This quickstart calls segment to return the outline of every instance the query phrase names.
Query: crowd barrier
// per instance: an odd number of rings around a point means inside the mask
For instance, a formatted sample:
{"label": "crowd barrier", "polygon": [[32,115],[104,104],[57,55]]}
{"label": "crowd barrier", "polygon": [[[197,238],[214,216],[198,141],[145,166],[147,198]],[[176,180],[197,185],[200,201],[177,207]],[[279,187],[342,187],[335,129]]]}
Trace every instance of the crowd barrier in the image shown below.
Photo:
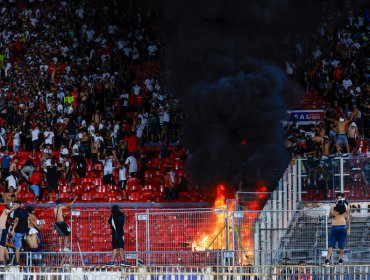
{"label": "crowd barrier", "polygon": [[298,200],[323,200],[335,198],[336,193],[340,191],[345,193],[348,198],[354,198],[358,200],[370,200],[370,154],[361,154],[359,155],[351,155],[344,157],[340,157],[333,155],[326,157],[325,156],[318,158],[314,157],[298,158],[295,161],[295,173],[299,195]]}
{"label": "crowd barrier", "polygon": [[[297,264],[300,260],[310,264],[319,264],[323,261],[327,249],[330,227],[328,216],[329,205],[315,209],[287,210],[270,210],[267,203],[266,209],[255,211],[248,210],[234,211],[223,209],[204,209],[128,210],[124,210],[128,217],[124,233],[126,258],[135,263],[139,261],[149,265],[219,265],[224,263],[234,265],[250,264],[254,265],[277,264],[287,258],[294,259]],[[108,209],[91,210],[74,208],[68,220],[71,226],[71,250],[74,255],[72,263],[77,266],[82,263],[100,265],[108,262],[111,251],[110,230],[107,221],[110,213]],[[370,259],[370,229],[368,225],[370,221],[369,209],[363,209],[353,208],[351,212],[351,236],[347,242],[346,261],[353,264],[362,264],[366,259]],[[53,228],[53,220],[42,220],[42,233],[44,241],[43,253],[47,253],[43,259],[45,264],[51,266],[59,265],[67,254],[58,252],[57,234]],[[225,262],[225,254],[233,255]]]}
{"label": "crowd barrier", "polygon": [[141,279],[150,280],[214,280],[218,279],[227,280],[300,280],[345,280],[349,279],[362,280],[370,280],[370,266],[345,266],[324,267],[312,266],[240,266],[214,267],[210,266],[206,267],[148,267],[144,266],[140,267],[122,268],[96,267],[45,267],[41,268],[29,267],[16,267],[6,268],[0,272],[0,276],[7,280],[30,279],[51,279],[72,280],[76,279],[101,280],[113,280],[117,279],[137,280]]}
{"label": "crowd barrier", "polygon": [[[301,190],[298,164],[290,164],[273,193],[255,193],[255,199],[250,204],[245,193],[238,192],[235,201],[228,200],[225,204],[229,207],[213,208],[162,209],[122,209],[127,217],[124,229],[126,259],[133,265],[143,264],[150,265],[210,266],[229,265],[280,265],[284,259],[291,259],[296,264],[302,261],[311,265],[321,264],[325,258],[331,222],[328,217],[330,205],[307,208],[303,208],[300,200]],[[108,220],[110,213],[110,208],[73,206],[66,219],[71,228],[70,246],[71,254],[63,253],[52,253],[59,251],[57,233],[53,228],[54,216],[51,208],[38,209],[43,239],[41,265],[53,266],[68,263],[75,266],[82,265],[104,265],[109,259],[111,238]],[[367,264],[370,257],[370,209],[351,208],[351,236],[348,241],[345,262],[352,264]],[[259,199],[263,202],[263,210],[251,210]]]}

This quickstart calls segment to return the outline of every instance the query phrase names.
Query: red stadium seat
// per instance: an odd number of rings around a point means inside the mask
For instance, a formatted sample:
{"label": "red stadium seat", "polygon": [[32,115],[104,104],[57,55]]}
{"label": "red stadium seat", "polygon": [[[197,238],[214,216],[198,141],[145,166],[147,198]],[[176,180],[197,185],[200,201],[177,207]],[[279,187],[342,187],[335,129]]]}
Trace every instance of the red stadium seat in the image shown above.
{"label": "red stadium seat", "polygon": [[141,193],[137,191],[136,192],[132,192],[128,197],[128,200],[133,201],[140,201],[141,199]]}
{"label": "red stadium seat", "polygon": [[98,171],[102,171],[103,169],[103,165],[101,164],[94,164],[93,169],[93,170]]}
{"label": "red stadium seat", "polygon": [[102,178],[100,177],[96,177],[98,178],[94,178],[92,182],[93,184],[93,185],[97,186],[98,185],[102,185]]}
{"label": "red stadium seat", "polygon": [[182,170],[184,169],[184,165],[183,161],[179,160],[175,160],[172,165],[172,168],[175,170]]}
{"label": "red stadium seat", "polygon": [[87,192],[83,193],[83,194],[81,198],[81,200],[86,201],[90,201],[94,200],[94,193],[90,192]]}

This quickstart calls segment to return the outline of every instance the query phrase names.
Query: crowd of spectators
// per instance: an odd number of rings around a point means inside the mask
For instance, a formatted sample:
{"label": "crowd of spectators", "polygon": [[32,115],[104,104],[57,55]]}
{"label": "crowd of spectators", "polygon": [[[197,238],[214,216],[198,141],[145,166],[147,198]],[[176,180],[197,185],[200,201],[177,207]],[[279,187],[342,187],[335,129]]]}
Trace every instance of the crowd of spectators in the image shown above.
{"label": "crowd of spectators", "polygon": [[[1,3],[0,12],[0,121],[1,178],[5,193],[17,193],[24,182],[33,192],[37,201],[43,198],[44,186],[48,185],[49,201],[52,202],[52,192],[58,192],[58,178],[65,178],[70,188],[73,177],[85,177],[87,164],[103,164],[104,184],[119,182],[123,190],[128,178],[141,174],[145,155],[142,149],[144,144],[153,143],[161,145],[160,157],[167,157],[169,144],[178,142],[182,114],[176,101],[169,96],[161,82],[160,72],[162,55],[165,46],[156,31],[156,12],[150,9],[136,8],[133,1],[61,1],[29,3]],[[117,176],[113,179],[113,169],[119,170]]]}
{"label": "crowd of spectators", "polygon": [[[357,12],[349,11],[345,23],[334,29],[334,19],[329,19],[310,40],[316,44],[310,48],[304,48],[304,44],[298,42],[294,51],[298,59],[287,63],[286,68],[287,73],[302,84],[312,98],[321,100],[322,104],[314,103],[325,111],[322,121],[309,125],[301,125],[297,119],[285,125],[286,146],[294,158],[304,158],[302,172],[305,177],[303,181],[303,187],[320,191],[320,195],[315,198],[311,197],[308,199],[326,199],[330,197],[330,191],[338,191],[340,187],[339,173],[343,172],[349,175],[344,182],[344,188],[350,192],[352,196],[360,199],[367,196],[366,187],[369,183],[369,169],[370,163],[366,156],[368,142],[366,141],[370,136],[370,88],[368,80],[370,62],[367,55],[369,48],[368,36],[370,15],[368,8]],[[346,157],[342,171],[337,157]],[[299,59],[306,55],[307,59],[303,62]]]}
{"label": "crowd of spectators", "polygon": [[[308,92],[313,92],[323,100],[323,105],[327,105],[325,109],[325,116],[322,121],[310,126],[299,126],[296,120],[286,126],[286,145],[295,156],[314,155],[318,158],[322,156],[349,154],[357,154],[359,150],[358,139],[369,138],[370,132],[370,87],[368,83],[368,74],[369,61],[366,54],[369,50],[368,36],[369,10],[365,9],[357,13],[349,12],[345,23],[334,29],[334,21],[329,19],[310,39],[318,45],[305,48],[302,42],[296,44],[294,52],[297,59],[286,63],[286,72],[301,82]],[[304,62],[300,61],[306,54],[307,58]]]}

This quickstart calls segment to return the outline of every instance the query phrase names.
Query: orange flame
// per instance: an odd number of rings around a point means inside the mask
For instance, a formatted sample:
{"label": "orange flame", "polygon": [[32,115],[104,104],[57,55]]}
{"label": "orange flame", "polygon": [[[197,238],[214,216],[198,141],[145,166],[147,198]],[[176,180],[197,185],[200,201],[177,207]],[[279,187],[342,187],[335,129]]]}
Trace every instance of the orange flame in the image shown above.
{"label": "orange flame", "polygon": [[208,249],[212,246],[212,249],[224,249],[224,240],[220,237],[222,236],[222,232],[225,228],[225,212],[221,210],[226,210],[226,202],[225,187],[222,183],[217,186],[217,193],[215,201],[213,205],[215,211],[219,210],[220,212],[214,212],[215,218],[215,223],[214,227],[210,230],[204,230],[207,232],[202,234],[192,242],[192,251],[203,251]]}
{"label": "orange flame", "polygon": [[[214,226],[210,229],[204,229],[203,233],[198,233],[199,235],[192,243],[192,251],[203,251],[209,249],[225,249],[226,241],[222,238],[224,230],[228,230],[230,235],[239,240],[235,240],[238,245],[236,249],[240,251],[245,251],[241,259],[242,264],[249,264],[254,257],[254,223],[258,216],[258,212],[245,212],[245,216],[243,221],[239,228],[233,233],[231,228],[229,229],[225,228],[225,218],[229,219],[230,225],[231,223],[232,216],[226,217],[223,211],[217,211],[218,210],[226,210],[226,197],[225,193],[226,189],[222,183],[217,186],[217,195],[213,207],[216,211],[214,213],[215,217],[215,221]],[[267,198],[267,193],[262,193],[268,191],[264,181],[257,182],[256,190],[260,193],[256,194],[255,200],[249,201],[246,206],[250,210],[260,210],[262,206],[261,202]],[[229,212],[232,213],[235,209],[235,205],[229,204]],[[232,248],[232,244],[229,243],[229,248]],[[231,243],[234,241],[230,240]]]}

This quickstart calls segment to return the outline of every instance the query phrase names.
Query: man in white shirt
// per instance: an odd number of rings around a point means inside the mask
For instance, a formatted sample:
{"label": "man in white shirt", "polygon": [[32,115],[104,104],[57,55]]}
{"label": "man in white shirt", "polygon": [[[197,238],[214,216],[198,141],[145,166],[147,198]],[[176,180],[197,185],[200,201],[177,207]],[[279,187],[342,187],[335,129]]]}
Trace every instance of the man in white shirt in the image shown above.
{"label": "man in white shirt", "polygon": [[16,177],[13,173],[12,171],[11,174],[5,178],[6,184],[7,182],[7,188],[5,189],[9,190],[11,186],[15,190],[17,190],[17,183],[18,179]]}
{"label": "man in white shirt", "polygon": [[[69,150],[62,144],[60,147],[60,155],[59,161],[61,162],[65,159],[64,158],[68,157],[69,153]],[[62,156],[63,154],[63,157],[60,157]]]}
{"label": "man in white shirt", "polygon": [[103,166],[103,176],[104,174],[103,180],[103,184],[112,184],[113,182],[113,157],[111,156],[105,155],[105,159],[102,160]]}
{"label": "man in white shirt", "polygon": [[151,92],[153,91],[153,86],[154,80],[149,78],[147,78],[144,82],[145,85],[148,91]]}
{"label": "man in white shirt", "polygon": [[14,152],[18,152],[21,145],[21,137],[20,137],[22,133],[22,132],[17,130],[16,128],[15,131],[13,139],[13,148]]}
{"label": "man in white shirt", "polygon": [[141,88],[136,82],[135,85],[132,89],[133,94],[136,96],[138,96],[140,94]]}
{"label": "man in white shirt", "polygon": [[54,139],[55,135],[53,131],[51,131],[50,127],[47,127],[47,129],[44,133],[44,139],[45,145],[50,145],[50,147],[54,147]]}
{"label": "man in white shirt", "polygon": [[148,58],[152,60],[155,59],[156,54],[157,50],[157,46],[153,43],[152,43],[148,46],[147,51],[148,49]]}
{"label": "man in white shirt", "polygon": [[31,136],[33,152],[33,157],[35,152],[37,150],[39,150],[39,139],[40,129],[39,131],[37,124],[34,129],[31,132]]}
{"label": "man in white shirt", "polygon": [[91,29],[92,30],[87,30],[86,32],[87,42],[89,43],[93,41],[95,33],[95,31]]}
{"label": "man in white shirt", "polygon": [[343,82],[343,87],[347,90],[348,88],[352,86],[352,82],[350,78],[348,77],[347,77],[343,80],[342,84]]}
{"label": "man in white shirt", "polygon": [[127,175],[126,177],[127,170],[124,164],[121,164],[119,170],[119,186],[122,191],[122,198],[123,200],[126,199],[125,186],[126,188],[127,182]]}
{"label": "man in white shirt", "polygon": [[43,151],[44,154],[50,156],[52,155],[52,152],[51,145],[47,144],[45,147],[45,149]]}
{"label": "man in white shirt", "polygon": [[128,171],[129,177],[135,177],[137,172],[138,172],[138,167],[136,158],[131,154],[126,160],[125,163],[128,167],[129,173]]}
{"label": "man in white shirt", "polygon": [[72,156],[74,159],[78,157],[79,155],[79,149],[80,143],[77,139],[77,141],[75,141],[72,147]]}

